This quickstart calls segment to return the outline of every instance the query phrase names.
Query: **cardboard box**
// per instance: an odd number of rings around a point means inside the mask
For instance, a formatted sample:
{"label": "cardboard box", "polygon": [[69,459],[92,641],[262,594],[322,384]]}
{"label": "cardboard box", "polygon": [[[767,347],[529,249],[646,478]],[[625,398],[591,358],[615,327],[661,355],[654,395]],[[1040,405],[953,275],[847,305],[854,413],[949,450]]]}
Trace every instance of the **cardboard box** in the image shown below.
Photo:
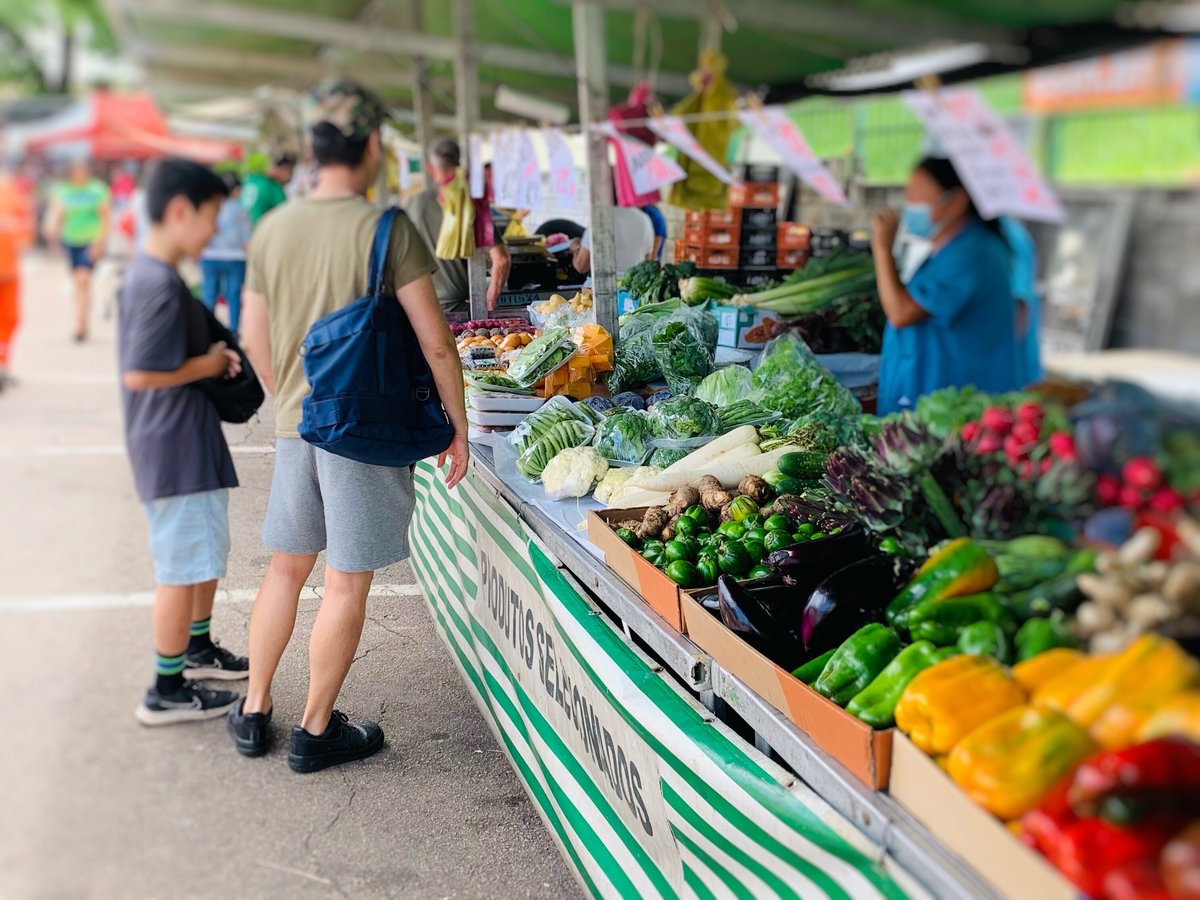
{"label": "cardboard box", "polygon": [[645,508],[625,510],[608,509],[588,512],[588,540],[603,551],[606,563],[614,571],[632,588],[640,594],[644,601],[672,627],[682,632],[684,627],[680,605],[680,590],[678,586],[620,539],[613,530],[612,523],[644,517]]}
{"label": "cardboard box", "polygon": [[840,762],[853,775],[871,788],[882,789],[887,788],[891,762],[893,730],[876,731],[819,694],[764,656],[724,626],[721,621],[703,608],[696,598],[701,592],[685,592],[681,598],[685,631],[693,641],[723,668],[741,680],[810,736],[816,744]]}
{"label": "cardboard box", "polygon": [[751,307],[729,306],[714,304],[711,308],[712,314],[716,316],[718,323],[718,346],[748,350],[760,350],[766,342],[774,320],[770,312]]}
{"label": "cardboard box", "polygon": [[1002,823],[973,801],[951,780],[939,766],[901,733],[895,732],[892,748],[892,765],[889,791],[894,799],[904,807],[941,842],[975,870],[1003,896],[1023,900],[1034,897],[1044,900],[1072,900],[1079,894],[1044,858],[1021,843]]}

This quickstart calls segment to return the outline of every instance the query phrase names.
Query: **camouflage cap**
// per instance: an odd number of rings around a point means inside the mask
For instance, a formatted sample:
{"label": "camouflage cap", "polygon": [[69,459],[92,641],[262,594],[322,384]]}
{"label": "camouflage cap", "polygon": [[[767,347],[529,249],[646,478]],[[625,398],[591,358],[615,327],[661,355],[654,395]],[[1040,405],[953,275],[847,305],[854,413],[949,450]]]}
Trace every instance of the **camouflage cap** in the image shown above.
{"label": "camouflage cap", "polygon": [[364,140],[391,117],[382,100],[372,91],[351,80],[336,77],[324,80],[313,88],[306,99],[304,107],[304,119],[306,127],[310,129],[318,123],[327,122],[335,126],[345,137],[355,140]]}

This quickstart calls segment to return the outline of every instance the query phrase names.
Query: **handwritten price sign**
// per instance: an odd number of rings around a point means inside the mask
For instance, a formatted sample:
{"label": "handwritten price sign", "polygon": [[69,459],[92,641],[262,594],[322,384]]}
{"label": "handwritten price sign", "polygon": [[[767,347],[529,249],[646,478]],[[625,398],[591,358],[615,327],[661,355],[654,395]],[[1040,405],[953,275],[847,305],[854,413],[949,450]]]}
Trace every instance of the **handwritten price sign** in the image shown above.
{"label": "handwritten price sign", "polygon": [[799,129],[783,109],[775,105],[758,109],[742,110],[738,115],[741,122],[779,154],[786,165],[791,169],[811,188],[825,199],[843,206],[848,206],[849,202],[840,186],[820,159],[815,154]]}
{"label": "handwritten price sign", "polygon": [[516,131],[493,131],[493,159],[492,172],[494,201],[497,206],[513,208],[521,208],[521,200],[520,143]]}
{"label": "handwritten price sign", "polygon": [[916,91],[905,93],[904,99],[929,132],[943,147],[954,164],[979,212],[986,218],[1009,214],[1025,219],[1057,223],[1063,221],[1064,211],[1053,190],[1037,170],[1003,119],[993,110],[975,89],[949,88],[934,92]]}
{"label": "handwritten price sign", "polygon": [[572,152],[561,130],[556,128],[542,130],[542,136],[546,143],[550,162],[550,186],[556,202],[562,208],[573,208],[579,191],[579,179]]}
{"label": "handwritten price sign", "polygon": [[517,205],[523,209],[535,209],[541,204],[542,177],[534,145],[528,130],[520,131],[517,145],[519,149],[518,166],[519,173],[518,190],[520,201]]}
{"label": "handwritten price sign", "polygon": [[648,127],[664,141],[672,145],[691,158],[725,184],[734,184],[736,179],[707,152],[687,127],[682,118],[675,116],[666,116],[649,122]]}
{"label": "handwritten price sign", "polygon": [[673,160],[657,155],[652,148],[641,142],[619,132],[612,123],[603,123],[599,129],[620,144],[627,162],[634,191],[638,194],[647,194],[686,178],[684,170]]}

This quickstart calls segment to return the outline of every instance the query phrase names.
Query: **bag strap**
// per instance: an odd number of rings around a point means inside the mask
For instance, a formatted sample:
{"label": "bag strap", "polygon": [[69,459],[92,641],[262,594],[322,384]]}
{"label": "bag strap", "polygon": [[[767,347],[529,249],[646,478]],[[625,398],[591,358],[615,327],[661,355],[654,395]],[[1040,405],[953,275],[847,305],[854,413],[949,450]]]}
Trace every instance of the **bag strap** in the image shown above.
{"label": "bag strap", "polygon": [[393,206],[385,209],[381,215],[376,227],[369,261],[368,282],[368,290],[371,295],[381,295],[385,288],[385,278],[391,238],[394,223],[400,211],[398,207]]}

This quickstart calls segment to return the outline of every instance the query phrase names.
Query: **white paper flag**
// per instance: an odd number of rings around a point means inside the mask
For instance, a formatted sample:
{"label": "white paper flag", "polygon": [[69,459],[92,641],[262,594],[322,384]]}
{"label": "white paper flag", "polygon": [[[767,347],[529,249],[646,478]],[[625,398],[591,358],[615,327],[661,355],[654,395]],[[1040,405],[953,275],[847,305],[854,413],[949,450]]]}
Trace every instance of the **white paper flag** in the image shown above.
{"label": "white paper flag", "polygon": [[949,156],[981,215],[989,219],[1005,213],[1032,220],[1056,223],[1064,219],[1064,211],[1054,191],[1038,171],[1009,127],[976,90],[969,88],[948,88],[935,91],[911,91],[904,94],[905,101]]}
{"label": "white paper flag", "polygon": [[729,171],[719,164],[703,147],[687,127],[682,118],[675,116],[665,116],[648,122],[648,127],[663,140],[693,159],[725,184],[734,184],[735,180]]}
{"label": "white paper flag", "polygon": [[801,132],[783,108],[775,106],[740,111],[737,116],[752,132],[775,150],[787,165],[810,187],[825,199],[847,207],[849,202],[837,181],[832,176],[822,161],[816,156]]}
{"label": "white paper flag", "polygon": [[574,208],[579,189],[578,173],[572,152],[561,130],[557,128],[543,129],[541,133],[547,145],[550,168],[550,186],[556,203],[563,208]]}
{"label": "white paper flag", "polygon": [[607,121],[599,126],[604,133],[618,142],[621,146],[626,159],[634,191],[640,195],[648,194],[687,177],[685,171],[673,160],[655,153],[653,148],[618,131],[613,123]]}
{"label": "white paper flag", "polygon": [[410,159],[403,145],[398,142],[395,145],[398,181],[398,186],[401,191],[407,191],[411,186],[412,180],[410,166]]}
{"label": "white paper flag", "polygon": [[482,135],[475,133],[470,133],[468,140],[468,168],[470,196],[474,199],[482,199],[485,195],[483,148]]}
{"label": "white paper flag", "polygon": [[492,180],[494,203],[498,206],[510,208],[521,208],[519,141],[514,130],[498,130],[493,132],[492,142],[493,146]]}
{"label": "white paper flag", "polygon": [[536,152],[529,130],[522,129],[517,140],[518,154],[519,187],[518,191],[520,199],[518,209],[533,209],[540,206],[541,198],[542,177]]}

